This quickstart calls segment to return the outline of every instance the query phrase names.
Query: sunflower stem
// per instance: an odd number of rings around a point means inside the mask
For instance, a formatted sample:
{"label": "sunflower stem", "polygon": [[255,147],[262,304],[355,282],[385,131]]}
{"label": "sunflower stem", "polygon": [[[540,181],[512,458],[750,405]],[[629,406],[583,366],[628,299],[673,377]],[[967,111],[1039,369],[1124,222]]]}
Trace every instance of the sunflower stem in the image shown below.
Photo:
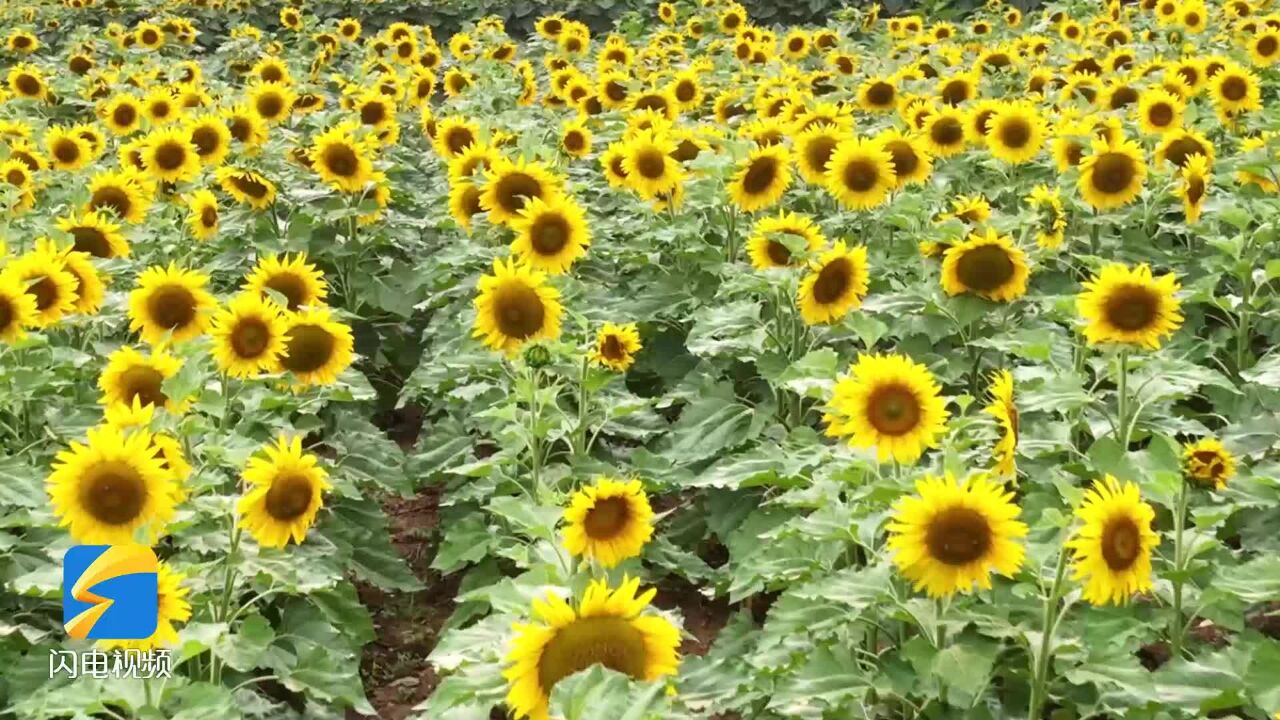
{"label": "sunflower stem", "polygon": [[[229,549],[226,558],[223,580],[223,589],[219,605],[214,615],[215,622],[221,622],[228,617],[231,601],[234,594],[233,589],[235,577],[235,557],[238,551],[243,531],[233,519]],[[221,668],[217,656],[211,654],[210,663],[210,681],[216,684],[220,682]]]}
{"label": "sunflower stem", "polygon": [[542,496],[541,476],[542,466],[542,444],[538,429],[540,414],[538,403],[538,391],[540,375],[540,370],[536,368],[531,368],[528,376],[529,396],[529,424],[531,463],[531,478],[534,502],[541,502]]}
{"label": "sunflower stem", "polygon": [[155,707],[152,695],[152,691],[150,679],[143,678],[144,700],[144,707]]}
{"label": "sunflower stem", "polygon": [[228,426],[232,411],[234,397],[234,393],[230,384],[230,379],[228,373],[224,372],[221,375],[221,387],[224,400],[224,405],[223,412],[218,424],[219,433],[223,432]]}
{"label": "sunflower stem", "polygon": [[1117,426],[1119,434],[1118,440],[1123,451],[1127,451],[1129,443],[1130,428],[1127,422],[1128,418],[1127,414],[1129,410],[1127,380],[1129,355],[1127,350],[1121,350],[1118,357],[1117,379]]}
{"label": "sunflower stem", "polygon": [[1184,541],[1184,534],[1188,504],[1188,483],[1184,480],[1181,485],[1176,502],[1174,517],[1174,575],[1172,579],[1172,619],[1170,627],[1170,639],[1171,657],[1175,659],[1180,658],[1182,650],[1184,625],[1182,621],[1184,573],[1186,563]]}
{"label": "sunflower stem", "polygon": [[581,363],[579,381],[579,392],[578,415],[574,438],[574,457],[580,457],[585,454],[586,446],[587,422],[587,410],[590,394],[587,386],[588,370],[588,356],[584,353]]}
{"label": "sunflower stem", "polygon": [[1090,227],[1090,254],[1096,256],[1098,255],[1100,248],[1100,225],[1097,219],[1097,213],[1095,210],[1093,221]]}
{"label": "sunflower stem", "polygon": [[1252,283],[1252,266],[1246,268],[1241,278],[1242,288],[1240,311],[1235,356],[1237,373],[1243,372],[1246,368],[1245,364],[1247,359],[1248,349],[1250,344],[1251,324],[1251,306],[1253,290]]}
{"label": "sunflower stem", "polygon": [[736,243],[736,208],[730,203],[727,214],[727,233],[726,262],[731,264],[735,261],[737,252]]}
{"label": "sunflower stem", "polygon": [[1068,554],[1065,547],[1060,548],[1054,579],[1044,603],[1042,622],[1043,628],[1039,653],[1032,658],[1034,663],[1031,693],[1027,720],[1035,720],[1040,717],[1040,713],[1047,698],[1048,675],[1051,667],[1052,651],[1052,640],[1057,626],[1065,612],[1065,608],[1059,611],[1058,604],[1061,598],[1066,572]]}

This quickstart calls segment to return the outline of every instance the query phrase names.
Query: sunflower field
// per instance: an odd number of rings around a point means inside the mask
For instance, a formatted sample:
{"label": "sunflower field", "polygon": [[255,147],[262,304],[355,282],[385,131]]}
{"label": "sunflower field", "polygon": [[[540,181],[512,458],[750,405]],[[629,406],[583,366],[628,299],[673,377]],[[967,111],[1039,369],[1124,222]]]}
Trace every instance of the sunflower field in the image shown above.
{"label": "sunflower field", "polygon": [[[1270,0],[1077,0],[1030,8],[990,0],[983,6],[780,5],[762,18],[732,0],[571,4],[534,14],[528,2],[442,30],[405,2],[5,0],[0,41],[0,719],[419,718],[433,720],[1129,719],[1280,718],[1280,246],[1280,5]],[[119,599],[70,588],[63,564],[85,544],[153,554],[157,620],[150,636],[98,637],[64,605],[87,596],[97,619]],[[55,672],[65,654],[168,661],[159,677]]]}

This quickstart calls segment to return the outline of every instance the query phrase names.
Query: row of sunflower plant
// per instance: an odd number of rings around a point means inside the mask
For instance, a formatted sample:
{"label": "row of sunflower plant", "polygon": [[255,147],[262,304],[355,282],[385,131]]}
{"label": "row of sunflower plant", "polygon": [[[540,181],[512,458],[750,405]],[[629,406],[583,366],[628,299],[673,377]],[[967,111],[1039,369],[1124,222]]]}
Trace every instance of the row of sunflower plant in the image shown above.
{"label": "row of sunflower plant", "polygon": [[[1273,260],[1279,151],[1274,117],[1280,21],[1262,1],[1059,4],[1030,15],[994,1],[961,20],[851,10],[824,27],[765,27],[732,2],[659,3],[650,18],[599,38],[572,17],[548,15],[519,43],[492,17],[450,37],[377,15],[337,18],[291,3],[265,28],[243,22],[208,45],[183,4],[129,22],[90,1],[17,8],[6,36],[0,172],[8,209],[0,298],[4,529],[4,707],[21,718],[76,715],[217,717],[370,714],[359,656],[376,632],[355,585],[414,592],[422,585],[392,549],[381,499],[417,492],[439,497],[432,569],[461,578],[443,634],[428,659],[442,679],[416,711],[426,718],[515,717],[1193,717],[1212,712],[1262,718],[1280,709],[1277,429]],[[61,556],[72,543],[149,543],[161,558],[159,629],[127,647],[175,651],[177,672],[163,681],[45,677],[50,648],[82,648],[57,626]],[[423,434],[402,451],[370,421],[389,402],[419,406]]]}

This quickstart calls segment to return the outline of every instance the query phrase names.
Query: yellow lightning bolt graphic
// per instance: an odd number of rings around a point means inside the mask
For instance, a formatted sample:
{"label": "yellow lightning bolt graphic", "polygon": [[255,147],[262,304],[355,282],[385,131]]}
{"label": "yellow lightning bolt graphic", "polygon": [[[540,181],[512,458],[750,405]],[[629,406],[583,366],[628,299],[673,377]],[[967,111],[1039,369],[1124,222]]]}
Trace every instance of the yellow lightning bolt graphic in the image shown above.
{"label": "yellow lightning bolt graphic", "polygon": [[157,561],[154,553],[150,548],[139,545],[111,546],[91,563],[77,580],[71,591],[71,596],[80,602],[93,604],[65,624],[65,629],[69,636],[78,639],[85,639],[98,620],[114,603],[113,599],[101,597],[89,590],[102,582],[118,577],[138,573],[154,573],[157,569]]}

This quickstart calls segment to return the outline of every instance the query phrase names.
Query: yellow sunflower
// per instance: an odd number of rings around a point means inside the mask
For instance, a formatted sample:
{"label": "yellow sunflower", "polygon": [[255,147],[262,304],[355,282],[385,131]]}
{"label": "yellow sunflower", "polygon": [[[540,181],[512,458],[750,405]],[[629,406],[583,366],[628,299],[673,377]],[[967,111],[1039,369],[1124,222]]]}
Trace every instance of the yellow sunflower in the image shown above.
{"label": "yellow sunflower", "polygon": [[92,149],[88,142],[77,134],[73,128],[57,127],[51,127],[45,134],[44,139],[51,167],[58,170],[75,171],[87,165],[92,159]]}
{"label": "yellow sunflower", "polygon": [[901,498],[894,506],[894,513],[888,525],[887,546],[898,569],[917,591],[923,590],[932,598],[948,598],[957,593],[971,593],[975,588],[990,589],[992,571],[1011,578],[1021,568],[1026,550],[1019,540],[1028,534],[1028,527],[1016,518],[1022,513],[1010,492],[983,473],[975,473],[959,481],[948,471],[943,478],[927,475],[916,483],[916,494]]}
{"label": "yellow sunflower", "polygon": [[248,489],[236,504],[239,523],[263,547],[284,548],[290,541],[301,544],[323,505],[323,492],[331,489],[326,472],[315,455],[304,451],[300,435],[289,439],[281,435],[275,444],[263,447],[265,456],[250,457],[242,474]]}
{"label": "yellow sunflower", "polygon": [[727,188],[731,201],[743,211],[750,212],[769,207],[777,203],[792,182],[791,157],[787,149],[780,145],[753,148],[745,161],[739,165]]}
{"label": "yellow sunflower", "polygon": [[312,169],[326,182],[344,192],[357,193],[363,191],[371,179],[373,171],[372,160],[372,151],[368,143],[355,136],[356,125],[349,123],[342,123],[317,136],[309,155]]}
{"label": "yellow sunflower", "polygon": [[550,203],[538,198],[530,199],[520,211],[517,218],[509,224],[516,235],[511,244],[511,252],[531,268],[551,274],[566,273],[574,262],[585,255],[586,248],[590,243],[590,232],[587,225],[585,213],[579,205],[569,197],[553,199]]}
{"label": "yellow sunflower", "polygon": [[[806,254],[816,252],[826,244],[826,238],[811,217],[797,214],[784,210],[775,215],[762,218],[756,222],[746,244],[748,254],[754,267],[761,270],[793,266],[803,259]],[[794,254],[789,244],[802,251]]]}
{"label": "yellow sunflower", "polygon": [[1191,156],[1198,154],[1204,156],[1211,167],[1215,158],[1214,147],[1205,135],[1195,130],[1180,129],[1164,134],[1156,150],[1156,163],[1169,162],[1180,168],[1184,167]]}
{"label": "yellow sunflower", "polygon": [[619,372],[624,372],[635,362],[635,356],[643,346],[635,323],[620,324],[606,323],[598,332],[589,358],[600,366]]}
{"label": "yellow sunflower", "polygon": [[187,214],[186,223],[195,238],[199,240],[207,240],[215,236],[218,232],[220,219],[217,200],[213,193],[206,189],[200,189],[186,197]]}
{"label": "yellow sunflower", "polygon": [[1058,187],[1051,188],[1043,183],[1033,188],[1027,200],[1030,206],[1037,211],[1036,240],[1038,246],[1045,249],[1055,249],[1063,244],[1067,223],[1067,218]]}
{"label": "yellow sunflower", "polygon": [[1181,126],[1185,107],[1183,100],[1162,88],[1156,87],[1143,91],[1139,98],[1137,112],[1139,126],[1145,134],[1162,134]]}
{"label": "yellow sunflower", "polygon": [[8,262],[4,267],[3,275],[15,281],[35,303],[35,313],[29,317],[28,326],[38,328],[51,326],[76,309],[78,280],[66,267],[61,255],[40,250],[34,250]]}
{"label": "yellow sunflower", "polygon": [[222,111],[221,116],[231,136],[248,150],[254,150],[266,142],[268,135],[268,129],[266,123],[254,112],[244,105],[235,105]]}
{"label": "yellow sunflower", "polygon": [[164,381],[177,374],[182,364],[180,360],[163,351],[156,351],[147,357],[131,347],[125,346],[113,352],[108,358],[107,364],[98,381],[99,388],[104,392],[99,401],[108,407],[121,403],[129,406],[138,401],[143,405],[160,405],[173,414],[181,413],[188,401],[184,398],[168,398],[163,389]]}
{"label": "yellow sunflower", "polygon": [[1180,286],[1172,272],[1155,279],[1145,263],[1131,269],[1119,263],[1109,263],[1097,277],[1084,283],[1084,289],[1077,298],[1077,311],[1086,322],[1084,333],[1089,344],[1120,343],[1158,349],[1163,337],[1171,335],[1181,326],[1184,318],[1180,311],[1180,300],[1175,296]]}
{"label": "yellow sunflower", "polygon": [[820,186],[825,183],[827,165],[835,149],[840,143],[844,133],[836,128],[824,124],[820,124],[801,131],[794,137],[795,158],[801,175],[809,183]]}
{"label": "yellow sunflower", "polygon": [[36,297],[27,293],[18,278],[8,273],[0,273],[0,342],[11,344],[23,339],[26,335],[25,328],[33,325],[37,311]]}
{"label": "yellow sunflower", "polygon": [[277,358],[277,371],[287,371],[292,374],[295,385],[302,387],[333,384],[354,359],[354,339],[349,326],[332,319],[331,312],[327,307],[311,307],[284,314],[284,350]]}
{"label": "yellow sunflower", "polygon": [[480,127],[477,123],[467,118],[459,116],[449,116],[438,120],[435,135],[433,139],[433,145],[439,155],[447,160],[452,160],[458,158],[469,148],[478,146],[480,142]]}
{"label": "yellow sunflower", "polygon": [[142,151],[143,162],[149,176],[158,181],[177,183],[193,179],[200,171],[200,157],[190,139],[190,132],[185,128],[162,128],[151,132],[146,136]]}
{"label": "yellow sunflower", "polygon": [[186,124],[186,130],[201,165],[215,168],[221,165],[230,148],[232,134],[223,118],[215,114],[206,114],[190,119]]}
{"label": "yellow sunflower", "polygon": [[837,241],[832,247],[816,259],[809,262],[809,271],[800,282],[797,292],[797,303],[800,309],[802,320],[808,325],[836,323],[852,309],[859,307],[867,292],[869,275],[866,248],[862,246],[848,248],[843,241]]}
{"label": "yellow sunflower", "polygon": [[178,491],[152,449],[150,433],[139,430],[126,433],[115,427],[104,426],[88,430],[87,445],[73,441],[68,449],[59,452],[47,481],[47,489],[54,514],[76,542],[88,544],[129,544],[141,539],[149,545],[162,532],[165,524],[173,518]]}
{"label": "yellow sunflower", "polygon": [[989,151],[997,158],[1013,164],[1025,163],[1035,158],[1043,147],[1046,134],[1045,123],[1035,106],[1027,102],[1005,103],[991,117],[988,122],[988,131],[984,137]]}
{"label": "yellow sunflower", "polygon": [[677,649],[681,641],[678,629],[662,616],[642,614],[656,593],[653,588],[638,596],[639,579],[624,579],[620,587],[611,590],[605,580],[594,581],[588,586],[576,609],[554,593],[533,602],[533,611],[539,622],[515,625],[516,634],[505,660],[512,664],[502,673],[511,684],[505,701],[517,719],[548,720],[548,703],[553,688],[561,679],[598,664],[641,681],[654,681],[677,672],[679,660]]}
{"label": "yellow sunflower", "polygon": [[875,448],[878,459],[883,462],[891,458],[900,463],[915,463],[926,449],[937,446],[938,438],[946,432],[946,422],[949,414],[940,395],[941,389],[931,372],[926,367],[903,355],[876,355],[860,354],[856,363],[837,382],[823,419],[827,426],[825,434],[830,437],[846,437],[850,447]]}
{"label": "yellow sunflower", "polygon": [[186,600],[189,590],[181,585],[186,578],[184,574],[173,571],[167,563],[162,561],[157,564],[157,608],[158,612],[156,629],[149,637],[137,640],[106,640],[98,641],[98,646],[105,650],[136,650],[144,652],[177,646],[179,639],[173,623],[184,623],[191,618],[191,604]]}
{"label": "yellow sunflower", "polygon": [[1081,159],[1078,187],[1085,202],[1097,209],[1102,210],[1120,207],[1132,201],[1141,191],[1147,175],[1147,166],[1143,158],[1141,147],[1133,140],[1106,141],[1096,137],[1092,142],[1092,152]]}
{"label": "yellow sunflower", "polygon": [[827,165],[826,188],[842,205],[857,210],[869,209],[884,203],[896,183],[893,155],[878,141],[864,138],[850,138],[836,147]]}
{"label": "yellow sunflower", "polygon": [[905,133],[898,129],[893,128],[882,131],[874,139],[891,155],[891,166],[894,172],[894,180],[893,189],[900,189],[909,184],[922,184],[932,173],[932,158],[917,134]]}
{"label": "yellow sunflower", "polygon": [[90,179],[89,189],[90,199],[85,210],[92,212],[103,210],[113,211],[122,220],[131,224],[137,224],[143,221],[151,204],[151,193],[144,183],[144,179],[136,172],[126,169],[117,171],[104,171],[96,174]]}
{"label": "yellow sunflower", "polygon": [[277,255],[261,258],[253,270],[245,279],[244,290],[258,295],[265,300],[271,300],[268,290],[283,296],[286,310],[295,311],[305,307],[323,306],[329,288],[321,272],[312,264],[308,263],[306,255],[300,253],[295,255]]}
{"label": "yellow sunflower", "polygon": [[480,199],[482,207],[488,212],[491,223],[508,224],[519,218],[519,213],[531,199],[537,198],[550,203],[561,195],[561,183],[542,163],[526,161],[522,158],[513,162],[505,157],[496,161],[487,176]]}
{"label": "yellow sunflower", "polygon": [[45,97],[48,91],[47,83],[43,74],[40,69],[28,63],[18,63],[10,68],[6,76],[7,85],[12,92],[20,97],[34,99],[41,99]]}
{"label": "yellow sunflower", "polygon": [[466,232],[470,233],[472,218],[484,211],[480,203],[481,191],[471,180],[456,179],[451,182],[448,201],[450,214],[453,218]]}
{"label": "yellow sunflower", "polygon": [[899,100],[896,78],[879,76],[869,78],[863,81],[857,89],[857,100],[860,107],[865,110],[872,112],[890,112],[896,108]]}
{"label": "yellow sunflower", "polygon": [[495,258],[493,275],[483,275],[478,282],[478,294],[475,300],[476,315],[472,336],[479,338],[491,349],[513,354],[527,341],[556,339],[560,334],[563,309],[559,301],[559,291],[545,283],[545,274],[516,263],[513,257],[505,263]]}
{"label": "yellow sunflower", "polygon": [[166,87],[158,87],[147,94],[143,102],[143,106],[147,119],[154,125],[161,125],[176,121],[181,117],[183,108],[175,99],[170,89]]}
{"label": "yellow sunflower", "polygon": [[994,374],[990,387],[990,403],[983,408],[983,412],[992,416],[998,424],[1002,432],[1001,437],[994,448],[995,462],[994,472],[1001,477],[1016,478],[1016,453],[1019,434],[1019,413],[1014,400],[1014,381],[1011,373],[1007,370],[1000,370]]}
{"label": "yellow sunflower", "polygon": [[219,368],[233,377],[251,377],[277,367],[279,357],[284,350],[285,325],[277,305],[253,293],[244,293],[231,301],[213,317],[210,333],[213,340],[213,354]]}
{"label": "yellow sunflower", "polygon": [[988,228],[985,235],[972,234],[963,242],[951,246],[945,253],[942,265],[941,284],[947,295],[973,294],[995,302],[1009,302],[1025,295],[1029,274],[1026,253],[1015,246],[1009,236],[1001,236],[995,230]]}
{"label": "yellow sunflower", "polygon": [[652,130],[647,130],[634,133],[621,148],[621,170],[628,187],[648,200],[661,194],[671,192],[683,183],[683,171],[678,161],[673,156],[679,146],[665,133]]}
{"label": "yellow sunflower", "polygon": [[1212,178],[1208,159],[1204,156],[1199,154],[1192,154],[1187,160],[1180,172],[1182,183],[1178,191],[1182,200],[1186,220],[1188,224],[1195,224],[1199,219]]}
{"label": "yellow sunflower", "polygon": [[1153,507],[1141,500],[1138,487],[1130,482],[1120,483],[1112,475],[1106,475],[1086,492],[1083,504],[1075,512],[1076,518],[1083,523],[1066,546],[1072,553],[1075,580],[1084,581],[1084,599],[1096,605],[1125,603],[1136,593],[1151,590],[1152,584],[1151,553],[1161,540],[1151,527],[1154,517]]}
{"label": "yellow sunflower", "polygon": [[154,345],[183,342],[202,335],[208,327],[209,313],[217,306],[213,296],[206,290],[209,280],[208,276],[198,271],[179,269],[174,261],[168,267],[150,266],[138,277],[137,286],[129,295],[130,331],[139,331],[144,342]]}
{"label": "yellow sunflower", "polygon": [[221,188],[239,202],[248,205],[253,209],[260,210],[267,208],[274,202],[277,191],[276,186],[271,181],[254,171],[227,167],[219,167],[214,174]]}
{"label": "yellow sunflower", "polygon": [[36,241],[36,251],[59,259],[64,270],[71,274],[75,280],[74,294],[75,300],[74,311],[89,315],[97,313],[105,297],[104,282],[87,253],[75,251],[73,247],[59,248],[57,243],[47,238],[41,238]]}
{"label": "yellow sunflower", "polygon": [[1221,490],[1236,473],[1236,462],[1232,453],[1226,449],[1219,440],[1212,438],[1206,438],[1184,446],[1182,456],[1182,466],[1184,474],[1188,479],[1200,485]]}
{"label": "yellow sunflower", "polygon": [[924,123],[922,136],[933,156],[940,158],[950,157],[964,151],[968,140],[964,112],[957,108],[948,106],[939,109],[927,116]]}
{"label": "yellow sunflower", "polygon": [[602,477],[589,486],[579,489],[572,497],[564,513],[563,542],[571,556],[583,556],[597,562],[605,568],[613,568],[622,561],[639,555],[653,533],[653,512],[639,480],[623,481]]}
{"label": "yellow sunflower", "polygon": [[593,137],[584,120],[580,119],[566,121],[561,130],[560,143],[561,148],[570,156],[579,158],[584,157],[590,153],[592,145]]}

